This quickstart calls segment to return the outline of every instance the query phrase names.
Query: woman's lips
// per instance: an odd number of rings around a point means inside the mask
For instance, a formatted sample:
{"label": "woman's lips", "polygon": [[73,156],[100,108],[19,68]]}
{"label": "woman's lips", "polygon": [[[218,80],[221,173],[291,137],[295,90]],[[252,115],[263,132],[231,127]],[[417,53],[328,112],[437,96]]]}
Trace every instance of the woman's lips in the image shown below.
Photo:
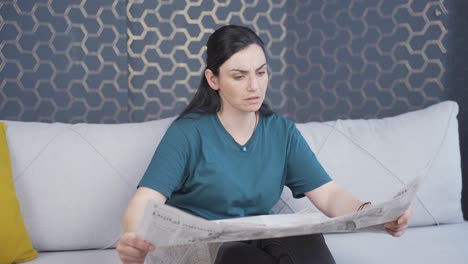
{"label": "woman's lips", "polygon": [[255,104],[259,102],[260,101],[260,97],[248,97],[250,98],[246,98],[245,100],[252,104]]}

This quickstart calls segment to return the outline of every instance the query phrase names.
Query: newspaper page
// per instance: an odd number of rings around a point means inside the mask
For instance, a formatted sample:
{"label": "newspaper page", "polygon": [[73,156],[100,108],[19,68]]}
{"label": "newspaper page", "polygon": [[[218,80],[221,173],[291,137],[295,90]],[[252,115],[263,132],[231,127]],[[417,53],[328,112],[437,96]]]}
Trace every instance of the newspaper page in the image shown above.
{"label": "newspaper page", "polygon": [[375,205],[364,210],[340,217],[330,218],[318,213],[285,214],[281,215],[267,215],[210,221],[194,216],[176,208],[150,201],[146,208],[139,232],[139,236],[157,246],[155,253],[148,256],[146,263],[213,263],[220,245],[224,242],[261,239],[319,233],[376,231],[383,230],[382,224],[396,219],[408,209],[413,201],[421,181],[421,177],[418,177],[397,193],[391,200]]}

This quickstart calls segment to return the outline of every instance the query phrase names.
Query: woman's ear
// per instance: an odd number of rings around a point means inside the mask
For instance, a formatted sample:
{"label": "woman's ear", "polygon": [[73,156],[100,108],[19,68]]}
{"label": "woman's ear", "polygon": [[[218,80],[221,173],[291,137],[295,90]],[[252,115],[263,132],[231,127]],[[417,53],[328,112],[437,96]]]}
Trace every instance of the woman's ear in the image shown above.
{"label": "woman's ear", "polygon": [[213,90],[217,91],[219,90],[218,79],[210,69],[206,69],[204,75],[205,73],[205,77],[209,85]]}

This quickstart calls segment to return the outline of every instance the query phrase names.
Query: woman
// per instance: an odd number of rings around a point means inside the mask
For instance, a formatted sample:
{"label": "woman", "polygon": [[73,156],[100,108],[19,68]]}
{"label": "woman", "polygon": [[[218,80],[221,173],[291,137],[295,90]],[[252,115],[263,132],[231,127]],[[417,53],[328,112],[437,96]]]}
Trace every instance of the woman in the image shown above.
{"label": "woman", "polygon": [[[123,263],[143,263],[146,254],[157,246],[136,237],[136,231],[146,203],[150,198],[210,220],[268,214],[279,198],[284,185],[288,186],[296,198],[307,196],[312,203],[327,216],[334,217],[350,213],[371,205],[356,198],[336,185],[319,163],[293,122],[274,114],[264,102],[268,81],[268,74],[264,46],[260,38],[248,28],[230,25],[219,28],[210,37],[207,43],[207,67],[197,92],[188,106],[170,127],[161,141],[145,174],[124,215],[124,231],[117,248]],[[241,242],[225,243],[220,249],[215,263],[310,263],[316,261],[320,263],[335,263],[322,237],[322,234]],[[407,211],[399,219],[384,226],[392,236],[401,236],[407,227],[411,211]]]}

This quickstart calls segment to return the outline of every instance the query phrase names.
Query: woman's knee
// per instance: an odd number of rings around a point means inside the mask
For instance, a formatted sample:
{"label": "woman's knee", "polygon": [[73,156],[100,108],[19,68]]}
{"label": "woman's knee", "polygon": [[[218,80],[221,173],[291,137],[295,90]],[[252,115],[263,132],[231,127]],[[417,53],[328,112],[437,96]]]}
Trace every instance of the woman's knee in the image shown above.
{"label": "woman's knee", "polygon": [[308,235],[270,239],[260,240],[259,245],[263,250],[274,257],[279,264],[291,264],[314,263],[335,263],[332,255],[326,243],[322,234],[314,234]]}
{"label": "woman's knee", "polygon": [[253,246],[249,243],[241,242],[226,242],[219,248],[215,263],[216,264],[236,264],[240,263],[245,264],[272,264],[276,263],[275,259],[257,247]]}

